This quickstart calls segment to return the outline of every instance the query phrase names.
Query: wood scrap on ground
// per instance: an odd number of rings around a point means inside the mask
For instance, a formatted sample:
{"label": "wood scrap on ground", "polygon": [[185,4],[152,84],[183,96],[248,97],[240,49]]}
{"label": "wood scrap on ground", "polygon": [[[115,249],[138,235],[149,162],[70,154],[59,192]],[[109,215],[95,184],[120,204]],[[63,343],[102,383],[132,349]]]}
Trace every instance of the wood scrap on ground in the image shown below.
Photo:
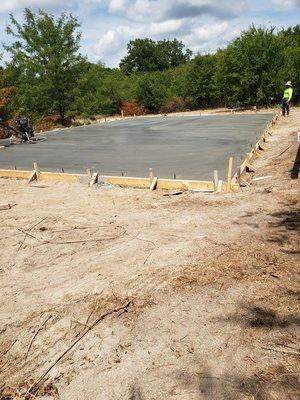
{"label": "wood scrap on ground", "polygon": [[11,205],[8,203],[4,203],[6,204],[0,204],[0,210],[7,210],[11,209]]}
{"label": "wood scrap on ground", "polygon": [[167,193],[162,194],[164,195],[163,196],[167,197],[166,196],[170,197],[171,196],[175,196],[180,195],[184,193],[183,191],[174,191],[176,192],[171,191]]}

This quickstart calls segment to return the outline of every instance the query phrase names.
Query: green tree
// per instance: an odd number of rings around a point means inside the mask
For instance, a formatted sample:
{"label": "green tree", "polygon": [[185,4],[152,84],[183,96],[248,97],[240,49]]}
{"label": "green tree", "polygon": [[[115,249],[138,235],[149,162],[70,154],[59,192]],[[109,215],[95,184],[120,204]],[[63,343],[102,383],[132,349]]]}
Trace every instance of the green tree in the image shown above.
{"label": "green tree", "polygon": [[282,84],[286,81],[291,79],[294,88],[293,99],[292,101],[296,102],[300,100],[300,73],[299,75],[300,67],[300,25],[296,25],[280,32],[279,33],[279,38],[282,42],[283,46],[283,58],[284,60],[282,68],[280,70],[279,75],[281,79]]}
{"label": "green tree", "polygon": [[134,72],[142,72],[163,71],[183,64],[190,60],[192,53],[189,49],[185,49],[184,44],[176,39],[172,40],[153,41],[152,39],[145,38],[147,39],[136,39],[128,43],[127,48],[128,54],[120,61],[120,69],[126,74],[130,74]]}
{"label": "green tree", "polygon": [[214,85],[213,80],[214,71],[216,63],[216,55],[198,55],[189,65],[187,71],[186,79],[185,98],[193,99],[192,100],[196,107],[205,107],[213,105],[216,97]]}
{"label": "green tree", "polygon": [[138,83],[136,95],[138,102],[143,105],[149,110],[153,112],[158,112],[163,105],[171,98],[170,87],[170,80],[169,74],[158,72],[151,72],[153,73],[144,74],[140,79]]}
{"label": "green tree", "polygon": [[282,68],[284,60],[283,49],[283,43],[274,32],[274,28],[257,28],[253,26],[245,31],[224,50],[220,54],[214,78],[216,87],[226,102],[232,103],[242,103],[246,105],[251,105],[255,104],[262,105],[273,103],[282,83],[281,84],[280,72]]}
{"label": "green tree", "polygon": [[26,8],[24,12],[24,23],[19,23],[11,13],[11,25],[7,27],[7,33],[16,40],[10,45],[4,47],[11,55],[11,60],[8,65],[8,79],[15,81],[17,88],[17,95],[16,106],[22,107],[30,111],[40,114],[47,114],[51,112],[56,112],[60,115],[61,121],[64,125],[66,119],[66,115],[74,99],[74,88],[76,87],[78,78],[81,72],[83,60],[82,56],[78,53],[81,34],[78,32],[79,24],[76,18],[71,15],[63,14],[57,18],[40,10],[36,16],[30,9]]}

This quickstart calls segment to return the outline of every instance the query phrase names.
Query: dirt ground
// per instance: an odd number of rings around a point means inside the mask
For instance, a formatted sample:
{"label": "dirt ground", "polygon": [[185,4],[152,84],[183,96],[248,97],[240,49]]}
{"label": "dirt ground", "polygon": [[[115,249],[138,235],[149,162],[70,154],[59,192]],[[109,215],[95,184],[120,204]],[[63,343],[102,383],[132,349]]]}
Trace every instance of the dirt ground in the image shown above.
{"label": "dirt ground", "polygon": [[30,186],[24,181],[0,180],[0,203],[16,204],[9,210],[0,211],[0,297],[0,399],[37,399],[153,400],[164,399],[185,400],[208,399],[217,400],[246,399],[251,400],[300,399],[299,366],[299,276],[296,271],[299,261],[299,181],[290,177],[298,147],[296,133],[299,129],[300,109],[293,109],[290,118],[281,118],[272,132],[262,156],[255,161],[256,171],[252,177],[271,177],[255,181],[235,194],[186,193],[176,196],[163,196],[163,192],[117,188],[87,187],[81,184],[37,183]]}

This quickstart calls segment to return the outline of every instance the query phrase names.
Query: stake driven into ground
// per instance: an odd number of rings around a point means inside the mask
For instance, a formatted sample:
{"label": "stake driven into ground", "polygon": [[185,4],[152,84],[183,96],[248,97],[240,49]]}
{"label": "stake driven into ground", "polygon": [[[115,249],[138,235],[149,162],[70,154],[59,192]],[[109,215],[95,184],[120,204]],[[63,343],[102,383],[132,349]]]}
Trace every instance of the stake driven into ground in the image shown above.
{"label": "stake driven into ground", "polygon": [[158,191],[95,187],[91,188],[78,184],[34,183],[29,187],[25,181],[0,180],[1,203],[16,204],[10,209],[0,211],[1,278],[0,383],[2,398],[77,399],[152,399],[296,399],[299,394],[298,300],[299,292],[297,281],[299,210],[297,173],[292,171],[298,147],[296,136],[299,125],[300,109],[293,109],[290,118],[280,118],[266,144],[266,149],[254,163],[256,170],[251,184],[237,193],[208,194],[190,193],[169,197]]}

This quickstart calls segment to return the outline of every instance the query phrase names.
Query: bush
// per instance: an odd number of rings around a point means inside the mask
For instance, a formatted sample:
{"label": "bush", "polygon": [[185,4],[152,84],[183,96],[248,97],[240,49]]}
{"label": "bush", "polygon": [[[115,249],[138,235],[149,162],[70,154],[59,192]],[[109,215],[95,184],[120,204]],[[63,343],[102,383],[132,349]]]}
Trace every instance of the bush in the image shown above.
{"label": "bush", "polygon": [[124,102],[121,107],[124,116],[132,116],[136,115],[136,116],[148,114],[149,112],[147,109],[147,108],[140,104],[136,101],[127,101],[129,102]]}
{"label": "bush", "polygon": [[181,97],[174,96],[173,98],[162,107],[161,106],[160,112],[164,113],[181,112],[190,110],[192,108],[190,102],[189,102],[185,100]]}

